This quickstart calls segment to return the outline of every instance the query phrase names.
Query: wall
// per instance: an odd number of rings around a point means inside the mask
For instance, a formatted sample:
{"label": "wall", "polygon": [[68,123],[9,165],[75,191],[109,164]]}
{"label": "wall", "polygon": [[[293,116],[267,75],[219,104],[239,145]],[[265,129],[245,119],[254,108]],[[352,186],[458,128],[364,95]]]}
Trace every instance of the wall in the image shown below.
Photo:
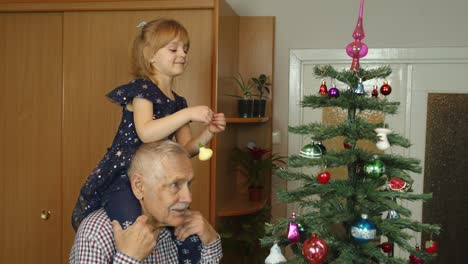
{"label": "wall", "polygon": [[[276,16],[275,63],[275,88],[273,129],[281,132],[281,144],[274,145],[274,152],[287,153],[288,95],[289,50],[303,48],[343,48],[353,40],[351,36],[356,23],[360,0],[294,0],[290,1],[280,0],[226,0],[240,16]],[[464,15],[468,7],[468,1],[464,0],[391,0],[374,0],[365,2],[364,15],[364,27],[366,35],[364,41],[370,48],[429,47],[455,47],[468,46],[468,36],[465,29],[468,24],[468,17]],[[273,217],[285,215],[285,206],[276,202],[273,197]],[[274,181],[273,186],[280,186],[278,182]]]}

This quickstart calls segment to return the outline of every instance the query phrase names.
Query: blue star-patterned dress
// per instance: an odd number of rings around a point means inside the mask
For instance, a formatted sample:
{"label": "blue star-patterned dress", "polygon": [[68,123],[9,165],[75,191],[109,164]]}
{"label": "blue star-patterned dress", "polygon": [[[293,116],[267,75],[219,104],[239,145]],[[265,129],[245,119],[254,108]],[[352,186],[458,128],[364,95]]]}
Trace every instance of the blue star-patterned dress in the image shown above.
{"label": "blue star-patterned dress", "polygon": [[[163,118],[187,107],[187,103],[185,99],[173,92],[174,100],[168,98],[151,80],[141,79],[136,79],[127,84],[118,87],[106,95],[113,101],[121,105],[123,110],[121,122],[112,144],[103,158],[88,177],[80,192],[78,199],[72,214],[72,225],[76,231],[83,218],[99,208],[104,207],[111,220],[118,220],[125,229],[141,214],[140,204],[132,193],[127,173],[127,169],[133,156],[137,149],[142,143],[137,134],[134,123],[133,112],[126,110],[126,104],[136,97],[150,100],[153,104],[153,119]],[[201,243],[197,236],[191,236],[184,241],[177,243],[179,254],[179,262],[199,263],[201,253]],[[173,139],[175,132],[167,138]]]}

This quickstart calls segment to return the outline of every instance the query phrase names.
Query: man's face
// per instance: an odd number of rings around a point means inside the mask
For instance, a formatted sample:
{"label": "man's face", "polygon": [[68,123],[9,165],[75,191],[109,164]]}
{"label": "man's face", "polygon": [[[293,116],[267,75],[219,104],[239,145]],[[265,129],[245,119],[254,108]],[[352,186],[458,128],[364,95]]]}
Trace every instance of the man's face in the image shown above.
{"label": "man's face", "polygon": [[[193,177],[193,170],[191,162],[189,158],[184,156],[179,156],[175,157],[167,157],[162,160],[162,170],[156,178],[146,182],[143,189],[143,195],[142,208],[143,214],[147,215],[157,226],[178,226],[182,224],[189,206],[192,201],[190,188]],[[151,175],[146,175],[146,177],[155,177]]]}

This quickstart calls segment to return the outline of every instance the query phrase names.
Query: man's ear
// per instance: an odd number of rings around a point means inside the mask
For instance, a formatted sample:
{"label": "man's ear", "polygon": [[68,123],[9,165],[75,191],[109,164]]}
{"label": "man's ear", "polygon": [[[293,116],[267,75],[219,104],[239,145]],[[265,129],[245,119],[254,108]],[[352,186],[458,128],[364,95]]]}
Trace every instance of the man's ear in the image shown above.
{"label": "man's ear", "polygon": [[143,178],[141,174],[139,173],[135,173],[130,179],[131,187],[133,192],[135,196],[138,200],[142,200],[143,198]]}

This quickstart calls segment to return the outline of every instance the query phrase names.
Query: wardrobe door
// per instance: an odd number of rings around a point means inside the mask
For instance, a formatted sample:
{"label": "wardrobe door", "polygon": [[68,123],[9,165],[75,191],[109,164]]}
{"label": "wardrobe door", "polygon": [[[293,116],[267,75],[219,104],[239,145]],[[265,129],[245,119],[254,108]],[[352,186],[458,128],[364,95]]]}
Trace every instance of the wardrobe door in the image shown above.
{"label": "wardrobe door", "polygon": [[0,259],[2,263],[61,263],[61,223],[62,219],[61,206],[61,146],[62,70],[62,13],[0,13],[0,102],[0,213]]}
{"label": "wardrobe door", "polygon": [[[63,139],[64,149],[64,176],[63,180],[64,198],[63,234],[64,238],[64,260],[68,255],[74,235],[70,222],[70,217],[80,188],[88,175],[101,159],[112,142],[114,135],[119,124],[122,111],[120,107],[110,102],[105,96],[110,90],[131,80],[130,69],[130,49],[133,38],[139,30],[136,26],[143,20],[148,21],[158,17],[173,18],[178,20],[187,27],[191,38],[191,46],[189,54],[190,63],[186,72],[177,81],[177,92],[188,99],[189,105],[210,105],[211,99],[212,15],[212,10],[165,10],[163,11],[147,11],[65,12],[64,17],[64,129]],[[194,206],[208,217],[209,209],[209,163],[200,161],[194,159],[196,178],[194,189]],[[198,132],[201,128],[194,125],[194,129]]]}

